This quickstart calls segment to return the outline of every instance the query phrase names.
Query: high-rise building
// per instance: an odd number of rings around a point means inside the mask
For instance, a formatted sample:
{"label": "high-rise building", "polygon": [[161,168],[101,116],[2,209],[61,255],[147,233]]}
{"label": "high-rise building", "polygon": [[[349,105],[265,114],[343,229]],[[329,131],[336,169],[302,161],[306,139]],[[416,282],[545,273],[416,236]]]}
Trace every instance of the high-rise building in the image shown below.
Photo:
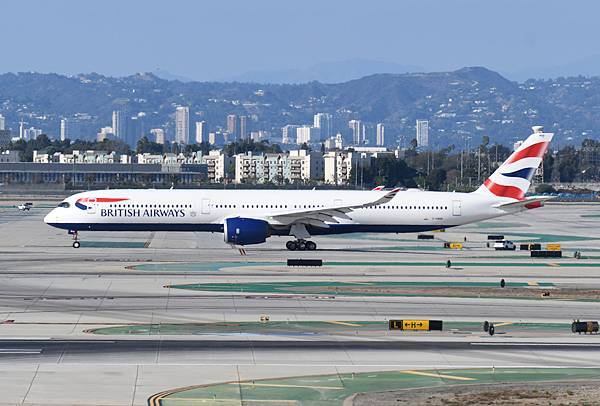
{"label": "high-rise building", "polygon": [[284,144],[288,144],[293,143],[296,136],[296,129],[301,126],[295,125],[287,125],[283,127],[282,128],[282,143]]}
{"label": "high-rise building", "polygon": [[225,134],[221,132],[217,131],[218,132],[210,132],[208,136],[208,140],[209,144],[214,145],[223,145],[225,142]]}
{"label": "high-rise building", "polygon": [[6,130],[5,129],[5,118],[0,113],[0,131]]}
{"label": "high-rise building", "polygon": [[175,142],[181,144],[189,144],[189,108],[181,106],[176,109],[175,125],[176,123],[175,138]]}
{"label": "high-rise building", "polygon": [[150,130],[150,132],[154,137],[154,142],[160,144],[164,145],[165,143],[165,133],[163,129],[159,128],[155,128]]}
{"label": "high-rise building", "polygon": [[232,141],[238,138],[238,122],[237,117],[235,114],[231,114],[227,116],[227,132],[229,135],[229,141]]}
{"label": "high-rise building", "polygon": [[196,127],[195,138],[195,142],[197,143],[208,142],[208,129],[207,124],[205,121],[195,122]]}
{"label": "high-rise building", "polygon": [[23,140],[24,138],[25,140],[25,125],[23,121],[21,120],[19,124],[19,139]]}
{"label": "high-rise building", "polygon": [[127,128],[127,112],[125,108],[113,111],[112,116],[112,131],[113,135],[117,138],[124,139],[126,138]]}
{"label": "high-rise building", "polygon": [[428,123],[427,120],[416,120],[416,133],[417,147],[421,148],[425,148],[429,147]]}
{"label": "high-rise building", "polygon": [[239,138],[243,140],[248,138],[249,133],[247,125],[247,117],[245,116],[240,116],[239,119]]}
{"label": "high-rise building", "polygon": [[135,147],[140,138],[145,134],[144,121],[145,113],[141,112],[133,117],[127,117],[126,122],[126,133],[123,139],[126,143],[132,147]]}
{"label": "high-rise building", "polygon": [[304,125],[296,128],[296,143],[300,145],[304,143],[309,143],[318,141],[319,136],[319,129],[308,125]]}
{"label": "high-rise building", "polygon": [[384,146],[385,144],[385,127],[383,123],[378,123],[376,127],[376,145],[379,146]]}
{"label": "high-rise building", "polygon": [[348,124],[348,126],[351,130],[352,132],[352,136],[353,144],[358,145],[364,143],[365,139],[365,127],[361,120],[350,120]]}
{"label": "high-rise building", "polygon": [[42,134],[42,130],[32,127],[31,127],[27,129],[23,129],[23,139],[27,141],[30,140],[35,140],[38,136]]}
{"label": "high-rise building", "polygon": [[321,138],[324,139],[328,138],[333,135],[333,129],[332,116],[327,113],[316,113],[313,118],[313,126],[319,129]]}
{"label": "high-rise building", "polygon": [[103,141],[113,134],[112,132],[113,130],[111,126],[106,126],[108,127],[102,127],[98,133],[97,134],[96,139],[98,142],[102,142]]}
{"label": "high-rise building", "polygon": [[61,141],[65,141],[68,137],[69,139],[68,129],[69,131],[68,124],[69,124],[67,119],[65,118],[64,118],[60,120],[60,139]]}

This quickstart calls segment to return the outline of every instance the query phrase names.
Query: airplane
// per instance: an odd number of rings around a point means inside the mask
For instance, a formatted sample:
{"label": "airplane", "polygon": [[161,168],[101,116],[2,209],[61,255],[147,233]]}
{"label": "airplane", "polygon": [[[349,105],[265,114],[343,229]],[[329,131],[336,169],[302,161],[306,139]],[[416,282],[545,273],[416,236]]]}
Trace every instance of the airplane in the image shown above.
{"label": "airplane", "polygon": [[469,193],[424,191],[416,189],[403,190],[396,188],[387,191],[380,187],[367,191],[316,190],[187,190],[123,189],[88,191],[70,196],[45,216],[44,221],[51,226],[66,230],[74,236],[73,248],[81,246],[78,237],[79,231],[168,231],[221,232],[226,243],[239,248],[248,245],[264,243],[269,236],[293,236],[285,245],[288,250],[316,250],[316,242],[309,240],[310,236],[359,232],[380,233],[421,232],[448,228],[499,217],[541,207],[549,197],[540,196],[526,197],[526,193],[554,134],[544,132],[542,126],[535,126],[532,133],[523,143],[476,191]]}

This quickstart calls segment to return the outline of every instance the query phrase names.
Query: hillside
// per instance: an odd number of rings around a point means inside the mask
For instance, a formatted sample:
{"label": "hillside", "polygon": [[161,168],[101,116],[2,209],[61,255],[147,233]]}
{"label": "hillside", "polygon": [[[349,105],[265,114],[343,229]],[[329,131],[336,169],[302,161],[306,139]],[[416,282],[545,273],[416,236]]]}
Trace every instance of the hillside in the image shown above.
{"label": "hillside", "polygon": [[112,111],[124,105],[132,113],[145,112],[146,128],[164,127],[170,130],[173,125],[173,113],[176,105],[190,105],[190,121],[206,120],[212,130],[225,125],[227,114],[244,114],[252,117],[254,129],[271,130],[275,138],[280,136],[280,127],[287,124],[312,123],[312,115],[317,112],[327,112],[334,115],[338,128],[345,129],[347,120],[355,118],[370,123],[385,122],[387,140],[401,138],[405,144],[414,137],[414,123],[417,118],[430,120],[430,133],[437,145],[461,144],[467,136],[477,142],[486,134],[494,141],[509,143],[526,135],[531,125],[542,124],[558,133],[561,142],[577,142],[586,137],[600,139],[600,78],[573,77],[550,80],[532,80],[522,83],[509,81],[497,73],[481,67],[470,67],[451,72],[396,74],[377,74],[338,84],[326,84],[315,82],[300,84],[270,84],[167,81],[149,73],[116,78],[95,74],[72,76],[36,73],[0,74],[0,113],[6,117],[8,126],[17,131],[19,120],[23,119],[27,125],[41,128],[50,135],[58,135],[60,117],[71,117],[77,113],[92,137],[99,127],[110,125]]}

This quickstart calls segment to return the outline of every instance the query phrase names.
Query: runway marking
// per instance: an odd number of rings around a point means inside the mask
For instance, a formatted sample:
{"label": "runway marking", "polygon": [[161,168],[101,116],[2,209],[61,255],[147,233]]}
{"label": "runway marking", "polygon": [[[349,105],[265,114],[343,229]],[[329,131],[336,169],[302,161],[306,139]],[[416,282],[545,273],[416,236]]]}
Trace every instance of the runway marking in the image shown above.
{"label": "runway marking", "polygon": [[561,265],[557,263],[553,262],[547,264],[550,266],[557,267],[558,267],[562,266]]}
{"label": "runway marking", "polygon": [[342,325],[355,327],[359,327],[362,325],[358,324],[350,323],[338,321],[325,321],[328,323]]}
{"label": "runway marking", "polygon": [[513,324],[515,322],[504,322],[502,323],[494,324],[494,327],[499,327]]}
{"label": "runway marking", "polygon": [[421,371],[410,370],[406,371],[400,371],[403,373],[423,376],[439,378],[466,381],[471,381],[476,380],[475,378],[465,377],[456,376],[441,374],[425,372]]}
{"label": "runway marking", "polygon": [[5,354],[39,354],[43,351],[40,349],[0,349],[0,355]]}
{"label": "runway marking", "polygon": [[[199,402],[209,402],[212,404],[225,404],[230,403],[236,405],[240,405],[240,399],[230,398],[232,399],[222,398],[168,398],[168,403],[185,402],[192,402],[190,401]],[[275,403],[280,404],[285,403],[294,405],[299,402],[295,400],[285,400],[271,399],[267,400],[263,399],[246,399],[242,399],[243,403]],[[159,401],[163,400],[160,397]]]}
{"label": "runway marking", "polygon": [[584,348],[591,347],[600,347],[600,344],[596,343],[559,343],[561,342],[553,343],[527,343],[505,342],[471,342],[470,345],[475,346],[520,346],[543,347],[553,347],[557,346],[566,347],[580,347]]}
{"label": "runway marking", "polygon": [[253,386],[260,387],[267,387],[290,388],[299,388],[318,389],[339,390],[343,390],[346,388],[342,387],[316,386],[304,385],[280,384],[263,384],[248,382],[231,382],[228,384],[233,385]]}
{"label": "runway marking", "polygon": [[539,283],[537,282],[528,282],[527,284],[530,286],[539,286]]}

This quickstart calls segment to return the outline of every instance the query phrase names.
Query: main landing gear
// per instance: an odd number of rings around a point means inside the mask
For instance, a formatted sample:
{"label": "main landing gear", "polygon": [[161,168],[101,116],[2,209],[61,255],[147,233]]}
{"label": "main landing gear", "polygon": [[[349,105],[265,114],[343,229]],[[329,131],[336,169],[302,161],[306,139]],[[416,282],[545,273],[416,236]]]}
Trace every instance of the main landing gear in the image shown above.
{"label": "main landing gear", "polygon": [[78,248],[80,247],[80,243],[78,239],[78,232],[75,230],[69,230],[68,233],[73,236],[73,242],[72,244],[73,248]]}
{"label": "main landing gear", "polygon": [[315,242],[302,239],[297,239],[299,240],[292,241],[288,241],[286,244],[286,248],[291,251],[300,250],[300,251],[309,250],[307,251],[312,251],[316,250],[317,246]]}

